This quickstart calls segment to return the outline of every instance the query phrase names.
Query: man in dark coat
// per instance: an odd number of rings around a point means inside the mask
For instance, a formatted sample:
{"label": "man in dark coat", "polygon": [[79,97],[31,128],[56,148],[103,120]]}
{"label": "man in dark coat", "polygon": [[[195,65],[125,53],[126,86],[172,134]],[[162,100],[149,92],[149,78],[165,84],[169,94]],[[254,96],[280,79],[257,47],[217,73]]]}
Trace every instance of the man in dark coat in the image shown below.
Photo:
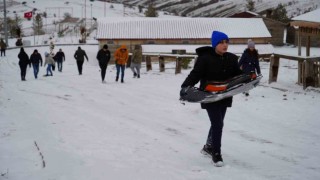
{"label": "man in dark coat", "polygon": [[22,81],[26,81],[25,77],[26,75],[27,66],[29,65],[29,67],[31,67],[31,63],[29,57],[26,52],[25,52],[23,47],[22,46],[18,55],[19,60],[19,64],[21,72],[21,79]]}
{"label": "man in dark coat", "polygon": [[[184,96],[188,87],[194,86],[196,84],[200,81],[200,88],[204,89],[208,81],[224,81],[243,73],[238,66],[237,56],[231,53],[227,52],[228,45],[229,39],[227,35],[221,32],[217,31],[213,31],[211,40],[212,44],[212,47],[201,47],[195,50],[198,56],[195,66],[181,86],[180,96]],[[208,155],[211,155],[213,161],[216,166],[223,166],[223,160],[221,154],[221,145],[222,133],[224,122],[224,118],[226,113],[227,107],[231,107],[232,103],[232,97],[215,102],[203,104],[200,104],[202,108],[207,110],[208,115],[211,122],[211,126],[208,135],[207,141],[203,148],[201,152]]]}
{"label": "man in dark coat", "polygon": [[74,57],[76,59],[77,63],[78,71],[79,71],[79,75],[82,75],[82,68],[84,61],[84,56],[87,60],[88,62],[88,58],[87,55],[85,51],[81,49],[81,47],[79,46],[77,51],[75,52]]}
{"label": "man in dark coat", "polygon": [[2,55],[6,56],[6,52],[5,54],[7,47],[7,45],[3,40],[2,38],[0,41],[0,46],[1,56],[4,56]]}
{"label": "man in dark coat", "polygon": [[65,55],[63,51],[61,50],[63,49],[59,49],[59,50],[53,58],[54,58],[57,63],[59,73],[60,72],[62,72],[63,61],[65,61]]}
{"label": "man in dark coat", "polygon": [[106,83],[104,79],[105,79],[105,77],[107,66],[110,60],[110,51],[108,50],[108,46],[109,45],[105,44],[102,49],[99,50],[97,54],[97,57],[96,57],[99,62],[100,70],[101,68],[101,73],[102,83]]}
{"label": "man in dark coat", "polygon": [[30,60],[31,61],[33,68],[34,72],[34,76],[36,80],[38,75],[39,69],[39,65],[40,63],[41,67],[43,62],[42,57],[40,53],[39,54],[36,48],[33,53],[32,55],[31,53]]}

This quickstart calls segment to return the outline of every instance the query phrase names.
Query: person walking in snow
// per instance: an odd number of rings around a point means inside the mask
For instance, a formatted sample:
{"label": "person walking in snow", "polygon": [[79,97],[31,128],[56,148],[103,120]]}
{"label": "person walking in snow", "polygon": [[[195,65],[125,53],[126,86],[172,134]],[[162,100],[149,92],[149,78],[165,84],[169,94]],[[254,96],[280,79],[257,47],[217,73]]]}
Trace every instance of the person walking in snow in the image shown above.
{"label": "person walking in snow", "polygon": [[[194,86],[200,81],[200,89],[204,89],[208,81],[224,81],[231,78],[243,73],[240,69],[238,63],[238,57],[234,54],[227,52],[229,40],[228,36],[225,33],[217,31],[213,31],[211,39],[212,47],[208,46],[198,48],[196,51],[198,58],[192,70],[181,86],[180,96],[182,97],[186,95],[188,88]],[[228,107],[231,107],[232,103],[232,97],[215,102],[209,103],[201,103],[201,107],[207,111],[211,124],[208,135],[206,143],[201,151],[203,154],[210,155],[215,165],[219,167],[223,165],[223,161],[221,153],[221,146],[222,134],[224,123],[224,118]]]}
{"label": "person walking in snow", "polygon": [[117,71],[116,76],[116,81],[120,80],[119,79],[120,71],[121,69],[121,83],[124,83],[124,79],[125,65],[127,62],[129,57],[129,53],[127,49],[126,45],[121,45],[121,47],[116,50],[114,54],[115,62]]}
{"label": "person walking in snow", "polygon": [[31,53],[30,60],[31,61],[33,68],[34,72],[34,76],[36,80],[38,75],[39,69],[39,65],[41,65],[42,67],[43,62],[40,52],[39,54],[37,49],[36,48],[32,54]]}
{"label": "person walking in snow", "polygon": [[133,52],[132,59],[130,67],[133,73],[133,77],[135,78],[137,78],[135,77],[140,78],[140,73],[142,58],[142,49],[141,45],[135,45],[135,48]]}
{"label": "person walking in snow", "polygon": [[1,56],[4,56],[2,55],[6,56],[6,52],[5,54],[7,46],[7,45],[3,40],[2,38],[0,41],[0,46]]}
{"label": "person walking in snow", "polygon": [[77,51],[75,52],[74,56],[75,60],[76,58],[77,64],[79,75],[82,75],[82,71],[84,60],[84,58],[88,59],[86,60],[89,61],[88,57],[85,51],[81,49],[81,47],[79,46]]}
{"label": "person walking in snow", "polygon": [[65,62],[65,55],[61,48],[59,50],[54,57],[53,57],[56,62],[57,62],[58,70],[60,72],[62,72],[63,62],[64,60]]}
{"label": "person walking in snow", "polygon": [[47,52],[45,52],[45,62],[44,66],[48,65],[46,71],[46,75],[43,76],[53,76],[52,69],[51,71],[53,64],[54,66],[55,62],[52,56],[52,55]]}
{"label": "person walking in snow", "polygon": [[[254,78],[258,75],[261,75],[261,72],[259,62],[259,56],[258,52],[255,48],[255,43],[250,38],[248,41],[248,46],[244,51],[240,59],[239,64],[240,67],[245,73],[250,74],[251,74],[251,77]],[[243,93],[247,96],[249,96],[249,92],[245,92]]]}
{"label": "person walking in snow", "polygon": [[102,83],[106,83],[105,78],[107,66],[109,62],[111,57],[110,55],[110,51],[108,50],[108,46],[109,45],[105,44],[102,49],[99,50],[96,57],[99,63],[100,69],[101,69],[101,73]]}
{"label": "person walking in snow", "polygon": [[25,53],[23,46],[22,48],[21,46],[20,51],[18,55],[19,60],[19,64],[21,72],[21,79],[22,81],[26,81],[25,77],[26,75],[27,66],[29,65],[29,67],[31,67],[31,63],[29,57],[26,52]]}

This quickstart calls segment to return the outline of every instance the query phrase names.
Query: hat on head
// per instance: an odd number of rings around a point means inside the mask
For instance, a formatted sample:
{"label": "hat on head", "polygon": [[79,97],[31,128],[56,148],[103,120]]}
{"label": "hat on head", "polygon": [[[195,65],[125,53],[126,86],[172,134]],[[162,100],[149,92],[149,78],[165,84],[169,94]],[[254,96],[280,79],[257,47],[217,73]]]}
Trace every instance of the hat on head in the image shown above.
{"label": "hat on head", "polygon": [[255,48],[255,43],[251,40],[249,41],[248,42],[248,48]]}
{"label": "hat on head", "polygon": [[229,39],[227,35],[225,33],[217,31],[213,31],[212,34],[211,39],[212,47],[215,48],[219,43],[220,42],[223,40],[228,40],[229,42]]}
{"label": "hat on head", "polygon": [[108,45],[106,43],[103,47],[103,49],[108,49]]}

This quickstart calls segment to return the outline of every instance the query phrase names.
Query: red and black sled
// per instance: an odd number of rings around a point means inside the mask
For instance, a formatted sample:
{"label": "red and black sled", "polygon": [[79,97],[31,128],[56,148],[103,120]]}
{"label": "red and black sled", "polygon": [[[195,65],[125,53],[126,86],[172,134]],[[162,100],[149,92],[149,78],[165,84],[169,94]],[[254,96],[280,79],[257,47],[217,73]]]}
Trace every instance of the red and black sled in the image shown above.
{"label": "red and black sled", "polygon": [[204,90],[194,87],[190,87],[186,92],[184,96],[180,97],[180,100],[195,103],[209,103],[218,101],[250,90],[257,86],[261,80],[262,76],[258,76],[250,74],[244,74],[235,77],[227,81],[223,82],[208,82]]}

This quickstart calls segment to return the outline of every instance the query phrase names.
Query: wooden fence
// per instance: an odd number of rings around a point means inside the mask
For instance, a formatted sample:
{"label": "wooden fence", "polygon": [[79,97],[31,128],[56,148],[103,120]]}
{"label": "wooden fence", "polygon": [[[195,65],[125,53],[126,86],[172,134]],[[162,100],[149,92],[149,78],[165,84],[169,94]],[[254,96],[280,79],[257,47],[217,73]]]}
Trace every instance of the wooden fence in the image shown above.
{"label": "wooden fence", "polygon": [[296,56],[292,56],[281,54],[275,54],[271,56],[269,74],[269,83],[276,82],[277,80],[279,68],[280,60],[280,58],[291,60],[298,61],[298,84],[303,86],[304,89],[308,87],[309,86],[316,87],[320,87],[320,57],[308,57]]}

